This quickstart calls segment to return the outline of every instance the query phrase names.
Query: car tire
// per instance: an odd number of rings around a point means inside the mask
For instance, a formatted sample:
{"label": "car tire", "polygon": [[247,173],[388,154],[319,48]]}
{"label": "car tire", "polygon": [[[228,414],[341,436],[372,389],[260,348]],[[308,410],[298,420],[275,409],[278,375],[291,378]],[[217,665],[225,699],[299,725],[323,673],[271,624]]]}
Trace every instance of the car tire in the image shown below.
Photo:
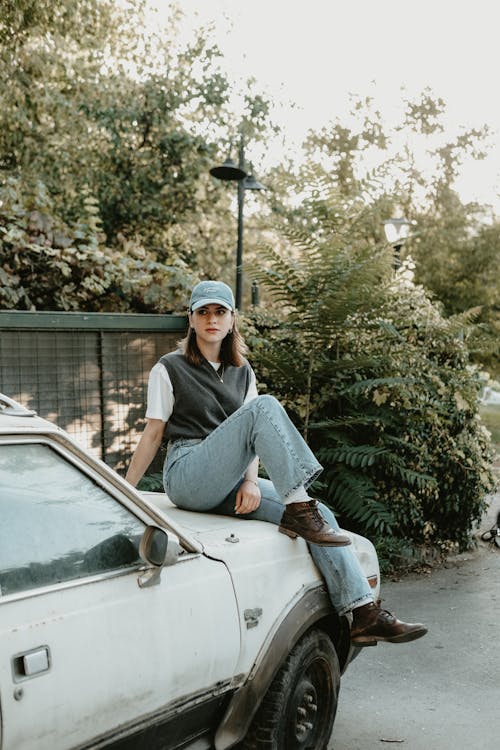
{"label": "car tire", "polygon": [[245,740],[238,747],[243,750],[325,750],[329,741],[335,717],[340,686],[340,671],[338,659],[332,641],[324,631],[314,628],[306,633],[295,646],[277,673],[253,720]]}

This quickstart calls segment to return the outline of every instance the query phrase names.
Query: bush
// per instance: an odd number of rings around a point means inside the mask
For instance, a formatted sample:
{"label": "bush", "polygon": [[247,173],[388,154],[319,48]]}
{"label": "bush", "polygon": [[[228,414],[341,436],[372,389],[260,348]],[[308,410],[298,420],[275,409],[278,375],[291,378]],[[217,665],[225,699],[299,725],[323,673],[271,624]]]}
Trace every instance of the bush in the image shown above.
{"label": "bush", "polygon": [[466,340],[474,313],[445,319],[420,286],[414,284],[411,262],[393,271],[391,254],[371,241],[368,231],[371,209],[360,203],[343,204],[334,194],[315,193],[305,207],[302,227],[285,222],[279,229],[289,244],[288,258],[268,247],[262,252],[267,268],[257,274],[277,304],[249,316],[247,333],[261,385],[279,397],[325,467],[322,477],[323,495],[347,526],[372,536],[389,535],[415,545],[430,545],[440,551],[463,550],[470,544],[470,532],[485,510],[485,496],[493,487],[490,438],[478,417],[480,378],[469,362]]}
{"label": "bush", "polygon": [[192,285],[193,276],[184,263],[172,252],[168,265],[157,261],[154,253],[123,239],[121,248],[105,246],[97,202],[89,192],[83,199],[82,213],[72,225],[65,223],[56,212],[52,199],[41,182],[28,190],[21,180],[10,177],[0,187],[0,309],[35,310],[58,310],[96,312],[162,312],[184,308],[187,291]]}
{"label": "bush", "polygon": [[148,492],[164,492],[163,477],[162,472],[151,472],[153,473],[146,474],[140,481],[138,485],[138,490]]}

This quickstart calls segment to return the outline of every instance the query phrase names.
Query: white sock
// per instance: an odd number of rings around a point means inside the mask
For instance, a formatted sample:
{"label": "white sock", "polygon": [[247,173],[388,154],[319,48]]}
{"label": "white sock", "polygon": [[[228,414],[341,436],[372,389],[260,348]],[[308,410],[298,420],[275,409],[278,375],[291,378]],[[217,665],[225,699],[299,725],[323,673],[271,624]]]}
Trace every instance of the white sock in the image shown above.
{"label": "white sock", "polygon": [[285,505],[301,502],[306,502],[311,499],[308,494],[304,486],[302,484],[300,487],[292,491],[283,501]]}

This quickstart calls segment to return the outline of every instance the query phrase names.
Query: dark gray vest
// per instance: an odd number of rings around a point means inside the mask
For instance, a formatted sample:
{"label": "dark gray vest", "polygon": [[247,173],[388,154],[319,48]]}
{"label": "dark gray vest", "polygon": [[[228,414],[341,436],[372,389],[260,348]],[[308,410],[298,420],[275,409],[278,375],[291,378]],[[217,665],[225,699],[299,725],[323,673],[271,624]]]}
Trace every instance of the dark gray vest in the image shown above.
{"label": "dark gray vest", "polygon": [[165,366],[172,384],[175,402],[173,412],[166,426],[165,437],[170,441],[181,439],[204,438],[209,434],[243,404],[251,380],[251,368],[247,362],[240,367],[229,366],[224,368],[223,383],[210,363],[204,359],[200,366],[191,365],[180,351],[176,351],[163,356],[159,361]]}

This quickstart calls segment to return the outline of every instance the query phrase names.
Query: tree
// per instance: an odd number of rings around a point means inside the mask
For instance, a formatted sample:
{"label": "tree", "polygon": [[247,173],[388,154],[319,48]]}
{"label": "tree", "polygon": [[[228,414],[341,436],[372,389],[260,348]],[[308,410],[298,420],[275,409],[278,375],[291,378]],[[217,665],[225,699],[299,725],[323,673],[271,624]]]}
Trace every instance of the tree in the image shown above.
{"label": "tree", "polygon": [[[0,254],[6,286],[0,304],[47,308],[51,301],[65,309],[133,309],[140,311],[174,309],[190,274],[185,271],[188,266],[196,276],[232,275],[235,229],[230,196],[207,173],[217,158],[219,147],[232,136],[227,107],[229,84],[218,68],[218,52],[202,29],[190,45],[180,45],[176,39],[177,15],[173,13],[168,34],[152,34],[143,25],[141,3],[130,3],[122,9],[108,0],[66,0],[62,3],[27,1],[7,4],[0,28],[2,47],[0,51],[0,175],[7,197],[13,190],[19,198],[20,212],[9,198],[3,208],[4,241]],[[89,209],[93,218],[92,235],[104,261],[66,270],[77,236],[88,222]],[[253,138],[267,125],[266,100],[252,93],[243,106],[254,125]],[[46,234],[31,247],[33,212],[41,213]],[[65,248],[52,243],[53,228],[65,236]],[[177,289],[171,283],[180,269],[184,269]],[[45,262],[52,272],[39,281]],[[106,283],[97,283],[95,273],[103,271]],[[12,241],[14,228],[22,234],[20,242]],[[17,291],[12,284],[17,276],[22,280]],[[90,275],[83,285],[84,271]],[[133,268],[142,263],[142,272]]]}
{"label": "tree", "polygon": [[139,230],[153,232],[154,226],[169,226],[184,214],[193,211],[198,177],[206,171],[215,147],[189,126],[203,118],[220,119],[228,85],[212,64],[218,52],[208,46],[203,34],[190,46],[176,52],[171,39],[159,41],[141,28],[140,10],[134,10],[133,23],[115,4],[97,0],[67,0],[56,11],[54,2],[38,8],[27,2],[22,24],[16,12],[5,18],[4,34],[11,42],[4,47],[0,65],[0,79],[4,93],[0,118],[0,164],[6,172],[21,174],[24,182],[44,182],[64,220],[74,220],[81,208],[84,184],[97,197],[107,239],[112,242],[120,231],[130,235]]}
{"label": "tree", "polygon": [[106,52],[113,49],[121,36],[109,33],[124,18],[111,2],[100,0],[66,0],[62,4],[50,0],[13,2],[3,0],[0,24],[0,80],[1,84],[0,133],[0,168],[5,172],[19,171],[45,181],[46,175],[59,168],[59,163],[67,163],[67,155],[76,153],[85,139],[86,125],[79,113],[79,102],[99,80],[101,68],[105,62]]}
{"label": "tree", "polygon": [[[487,127],[465,130],[450,138],[444,126],[445,102],[426,90],[415,101],[405,100],[402,119],[387,130],[372,99],[355,100],[350,125],[337,121],[316,132],[311,132],[304,146],[306,165],[298,168],[292,179],[299,184],[308,184],[311,164],[334,182],[339,193],[347,199],[362,195],[372,208],[370,216],[374,221],[366,229],[378,243],[383,241],[383,221],[394,215],[403,215],[415,224],[412,236],[403,246],[402,258],[411,257],[416,261],[415,278],[442,304],[445,315],[452,315],[479,307],[473,352],[476,361],[485,362],[494,369],[498,368],[500,317],[498,306],[500,277],[499,225],[490,207],[462,202],[455,188],[455,182],[465,159],[480,159],[485,156],[489,131]],[[276,170],[274,176],[276,188],[273,211],[283,213],[281,197],[292,183],[282,170]],[[300,203],[288,219],[302,223]],[[426,149],[432,166],[424,164],[419,156]]]}

